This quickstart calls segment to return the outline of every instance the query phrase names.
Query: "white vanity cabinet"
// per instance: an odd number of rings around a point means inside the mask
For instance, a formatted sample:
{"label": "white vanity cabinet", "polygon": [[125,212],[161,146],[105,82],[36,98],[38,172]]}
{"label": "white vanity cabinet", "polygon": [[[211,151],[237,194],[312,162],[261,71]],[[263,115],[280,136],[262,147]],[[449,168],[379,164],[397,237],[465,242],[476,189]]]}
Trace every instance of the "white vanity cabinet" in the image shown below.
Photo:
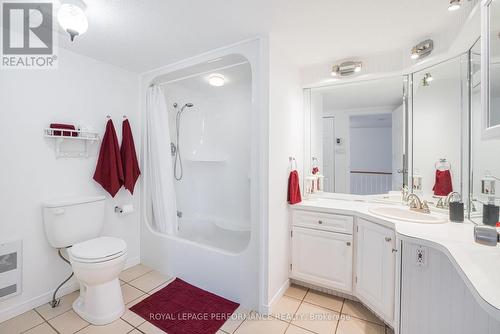
{"label": "white vanity cabinet", "polygon": [[355,295],[364,303],[386,320],[387,322],[392,323],[394,319],[396,249],[395,234],[393,230],[358,217],[356,227],[356,256]]}
{"label": "white vanity cabinet", "polygon": [[321,286],[326,288],[340,290],[348,293],[352,292],[353,235],[353,218],[350,216],[336,215],[298,210],[294,210],[292,214],[291,241],[291,263],[290,278]]}

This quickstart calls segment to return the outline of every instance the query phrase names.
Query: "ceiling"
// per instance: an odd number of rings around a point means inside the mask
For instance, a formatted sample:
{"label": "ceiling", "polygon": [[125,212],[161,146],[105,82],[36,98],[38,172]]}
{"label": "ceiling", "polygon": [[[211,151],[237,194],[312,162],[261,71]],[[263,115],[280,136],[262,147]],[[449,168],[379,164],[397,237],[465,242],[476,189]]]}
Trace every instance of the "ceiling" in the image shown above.
{"label": "ceiling", "polygon": [[316,0],[312,1],[294,0],[176,0],[86,0],[89,30],[73,43],[69,42],[66,34],[61,33],[59,40],[60,46],[109,63],[140,73],[160,67],[207,51],[259,35],[270,35],[289,57],[289,61],[300,67],[329,60],[375,53],[402,48],[456,23],[458,16],[447,10],[448,0],[386,0],[382,1],[364,0]]}
{"label": "ceiling", "polygon": [[395,77],[383,79],[360,82],[314,89],[315,93],[320,93],[323,98],[323,111],[328,112],[339,110],[358,110],[372,108],[392,107],[395,108],[403,103],[403,77]]}
{"label": "ceiling", "polygon": [[350,116],[350,128],[383,128],[392,127],[392,114],[386,114],[376,114],[364,115]]}

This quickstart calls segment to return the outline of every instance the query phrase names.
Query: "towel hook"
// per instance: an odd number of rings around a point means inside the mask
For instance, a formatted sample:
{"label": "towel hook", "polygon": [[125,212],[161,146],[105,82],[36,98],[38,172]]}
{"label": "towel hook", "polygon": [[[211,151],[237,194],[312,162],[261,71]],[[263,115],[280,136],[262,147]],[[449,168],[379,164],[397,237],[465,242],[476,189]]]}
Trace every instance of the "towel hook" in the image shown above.
{"label": "towel hook", "polygon": [[295,157],[290,156],[289,158],[290,168],[292,170],[297,169],[297,162],[295,158]]}
{"label": "towel hook", "polygon": [[127,116],[125,115],[123,115],[123,119],[127,119]]}
{"label": "towel hook", "polygon": [[111,119],[111,116],[109,115],[106,116],[107,119]]}

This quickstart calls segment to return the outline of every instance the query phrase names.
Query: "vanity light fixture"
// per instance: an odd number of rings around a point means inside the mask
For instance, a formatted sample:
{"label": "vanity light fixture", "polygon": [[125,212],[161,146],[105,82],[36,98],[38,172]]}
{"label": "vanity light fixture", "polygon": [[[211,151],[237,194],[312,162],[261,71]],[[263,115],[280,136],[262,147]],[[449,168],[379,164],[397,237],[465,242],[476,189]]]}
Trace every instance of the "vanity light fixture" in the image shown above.
{"label": "vanity light fixture", "polygon": [[63,0],[61,5],[58,11],[57,17],[60,25],[70,36],[71,41],[74,41],[75,37],[81,35],[87,31],[88,27],[88,21],[85,12],[86,8],[86,4],[81,0]]}
{"label": "vanity light fixture", "polygon": [[341,77],[353,75],[353,74],[358,73],[362,70],[362,62],[360,61],[348,61],[342,63],[338,65],[334,65],[332,66],[331,75],[335,77]]}
{"label": "vanity light fixture", "polygon": [[432,73],[426,72],[422,80],[422,84],[425,88],[426,87],[430,86],[430,84],[434,79],[431,74]]}
{"label": "vanity light fixture", "polygon": [[433,41],[432,39],[428,39],[414,46],[411,50],[410,55],[411,59],[415,60],[418,59],[423,58],[429,55],[433,50],[434,44],[433,46]]}
{"label": "vanity light fixture", "polygon": [[225,77],[221,74],[215,73],[208,75],[208,83],[212,86],[219,87],[224,86],[226,81]]}

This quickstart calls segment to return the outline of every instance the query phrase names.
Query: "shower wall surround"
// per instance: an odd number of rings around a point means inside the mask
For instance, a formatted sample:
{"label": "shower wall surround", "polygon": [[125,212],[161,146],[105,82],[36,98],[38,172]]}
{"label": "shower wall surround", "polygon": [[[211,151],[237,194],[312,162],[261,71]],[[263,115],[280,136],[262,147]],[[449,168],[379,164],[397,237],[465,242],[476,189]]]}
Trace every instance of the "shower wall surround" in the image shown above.
{"label": "shower wall surround", "polygon": [[[166,275],[179,277],[197,286],[239,303],[249,309],[263,309],[266,302],[262,272],[264,263],[260,249],[265,213],[262,200],[265,190],[261,188],[267,170],[262,160],[267,149],[260,135],[266,116],[264,97],[262,48],[266,46],[261,39],[255,39],[217,50],[143,75],[142,87],[144,94],[151,84],[156,84],[163,90],[169,116],[170,140],[162,144],[165,151],[171,152],[172,143],[179,150],[183,168],[183,178],[174,182],[177,204],[178,230],[173,233],[159,233],[154,226],[155,217],[150,204],[151,193],[145,184],[143,194],[144,206],[141,239],[141,261]],[[212,74],[222,75],[225,79],[224,86],[214,86],[208,82]],[[189,104],[178,117],[178,130],[176,124],[176,114],[185,104]],[[179,129],[179,143],[175,136]]]}

